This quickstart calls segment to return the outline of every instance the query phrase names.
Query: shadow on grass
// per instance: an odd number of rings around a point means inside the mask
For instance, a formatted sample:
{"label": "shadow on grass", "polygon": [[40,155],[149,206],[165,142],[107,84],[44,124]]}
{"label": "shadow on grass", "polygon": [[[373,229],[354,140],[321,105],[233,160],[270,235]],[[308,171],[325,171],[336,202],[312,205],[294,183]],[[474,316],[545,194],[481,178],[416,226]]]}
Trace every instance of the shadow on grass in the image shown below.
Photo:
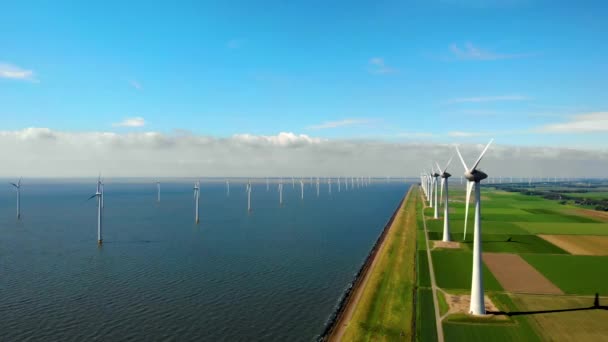
{"label": "shadow on grass", "polygon": [[599,296],[596,292],[593,305],[588,307],[573,308],[565,309],[544,310],[530,311],[515,311],[511,312],[499,311],[487,311],[488,314],[511,316],[531,315],[538,314],[554,313],[567,312],[579,311],[596,310],[608,310],[608,306],[604,306],[600,305]]}

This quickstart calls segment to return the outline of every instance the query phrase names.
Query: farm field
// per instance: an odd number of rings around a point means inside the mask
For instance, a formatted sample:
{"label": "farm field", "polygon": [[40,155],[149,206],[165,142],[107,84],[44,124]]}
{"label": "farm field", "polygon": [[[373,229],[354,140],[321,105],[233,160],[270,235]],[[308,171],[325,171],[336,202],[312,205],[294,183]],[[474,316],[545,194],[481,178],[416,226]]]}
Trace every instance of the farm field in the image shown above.
{"label": "farm field", "polygon": [[[544,340],[559,341],[608,341],[608,325],[604,323],[608,321],[608,310],[591,309],[594,297],[555,296],[537,295],[513,295],[512,299],[523,316],[527,316],[532,325]],[[603,301],[608,302],[608,298],[602,298]]]}
{"label": "farm field", "polygon": [[567,251],[571,254],[578,255],[608,255],[608,236],[598,236],[576,235],[538,235],[547,241]]}
{"label": "farm field", "polygon": [[[480,318],[463,314],[448,314],[441,319],[445,341],[485,341],[602,340],[608,333],[603,325],[608,311],[595,308],[583,310],[555,311],[561,308],[568,309],[593,305],[593,296],[597,293],[605,297],[608,293],[608,256],[596,255],[608,253],[608,223],[603,218],[603,213],[520,193],[498,190],[488,186],[482,186],[482,236],[484,291],[498,310],[491,318]],[[464,236],[464,188],[457,185],[450,192],[450,236],[453,241],[460,242],[459,249],[434,247],[431,251],[437,286],[447,293],[458,296],[468,296],[470,290],[473,237],[474,205],[469,206],[467,234]],[[439,219],[433,219],[433,210],[425,201],[424,216],[430,240],[441,240],[443,235],[443,207],[438,208]],[[558,317],[561,330],[566,331],[569,325],[576,325],[578,320],[590,320],[588,324],[569,330],[563,340],[558,333],[550,334],[545,331],[550,317]],[[429,270],[422,268],[429,263],[423,257],[427,255],[420,250],[418,258],[418,286],[428,288]],[[419,234],[419,246],[425,235]],[[602,297],[603,303],[608,301]]]}

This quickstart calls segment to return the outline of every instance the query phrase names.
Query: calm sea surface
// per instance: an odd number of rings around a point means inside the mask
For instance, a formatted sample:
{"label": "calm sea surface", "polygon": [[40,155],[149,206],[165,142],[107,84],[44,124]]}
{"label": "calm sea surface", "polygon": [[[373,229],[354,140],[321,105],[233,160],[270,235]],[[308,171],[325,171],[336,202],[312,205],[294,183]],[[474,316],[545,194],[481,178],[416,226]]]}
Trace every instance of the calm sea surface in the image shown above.
{"label": "calm sea surface", "polygon": [[360,266],[383,227],[409,186],[403,183],[379,184],[338,193],[334,183],[330,196],[326,184],[322,185],[320,197],[310,184],[306,184],[304,201],[300,200],[300,189],[287,182],[284,187],[284,206],[279,208],[276,184],[267,193],[265,184],[255,184],[252,193],[252,213],[246,213],[247,200],[244,183],[232,183],[229,198],[224,183],[201,183],[200,224],[194,225],[192,183],[163,183],[161,203],[156,203],[156,185],[151,183],[107,183],[105,188],[104,247],[96,247],[96,200],[85,201],[95,190],[95,183],[45,183],[25,180],[22,190],[22,221],[15,219],[16,193],[9,184],[0,187],[0,341],[30,340],[45,341],[121,340],[310,341],[321,332],[337,301]]}

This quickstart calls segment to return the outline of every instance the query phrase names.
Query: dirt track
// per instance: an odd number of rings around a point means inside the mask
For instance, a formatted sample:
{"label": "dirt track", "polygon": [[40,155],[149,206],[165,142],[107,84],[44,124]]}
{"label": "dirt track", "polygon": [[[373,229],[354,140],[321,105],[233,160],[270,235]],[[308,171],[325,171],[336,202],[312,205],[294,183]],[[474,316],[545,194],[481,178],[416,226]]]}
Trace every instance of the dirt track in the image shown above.
{"label": "dirt track", "polygon": [[483,260],[506,291],[512,292],[523,293],[550,294],[564,294],[561,290],[518,255],[505,253],[483,253]]}

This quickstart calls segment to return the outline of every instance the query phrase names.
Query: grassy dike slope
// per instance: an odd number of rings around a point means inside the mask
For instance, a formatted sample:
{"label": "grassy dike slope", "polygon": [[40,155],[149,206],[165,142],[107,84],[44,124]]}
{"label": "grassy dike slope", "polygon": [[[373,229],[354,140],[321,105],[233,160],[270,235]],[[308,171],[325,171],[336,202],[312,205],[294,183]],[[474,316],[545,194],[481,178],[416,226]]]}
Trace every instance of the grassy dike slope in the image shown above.
{"label": "grassy dike slope", "polygon": [[388,232],[381,250],[377,256],[376,265],[370,271],[369,279],[362,290],[360,300],[355,305],[353,314],[342,337],[342,341],[390,341],[411,339],[413,314],[413,299],[415,282],[416,224],[416,187],[412,185],[405,200]]}

